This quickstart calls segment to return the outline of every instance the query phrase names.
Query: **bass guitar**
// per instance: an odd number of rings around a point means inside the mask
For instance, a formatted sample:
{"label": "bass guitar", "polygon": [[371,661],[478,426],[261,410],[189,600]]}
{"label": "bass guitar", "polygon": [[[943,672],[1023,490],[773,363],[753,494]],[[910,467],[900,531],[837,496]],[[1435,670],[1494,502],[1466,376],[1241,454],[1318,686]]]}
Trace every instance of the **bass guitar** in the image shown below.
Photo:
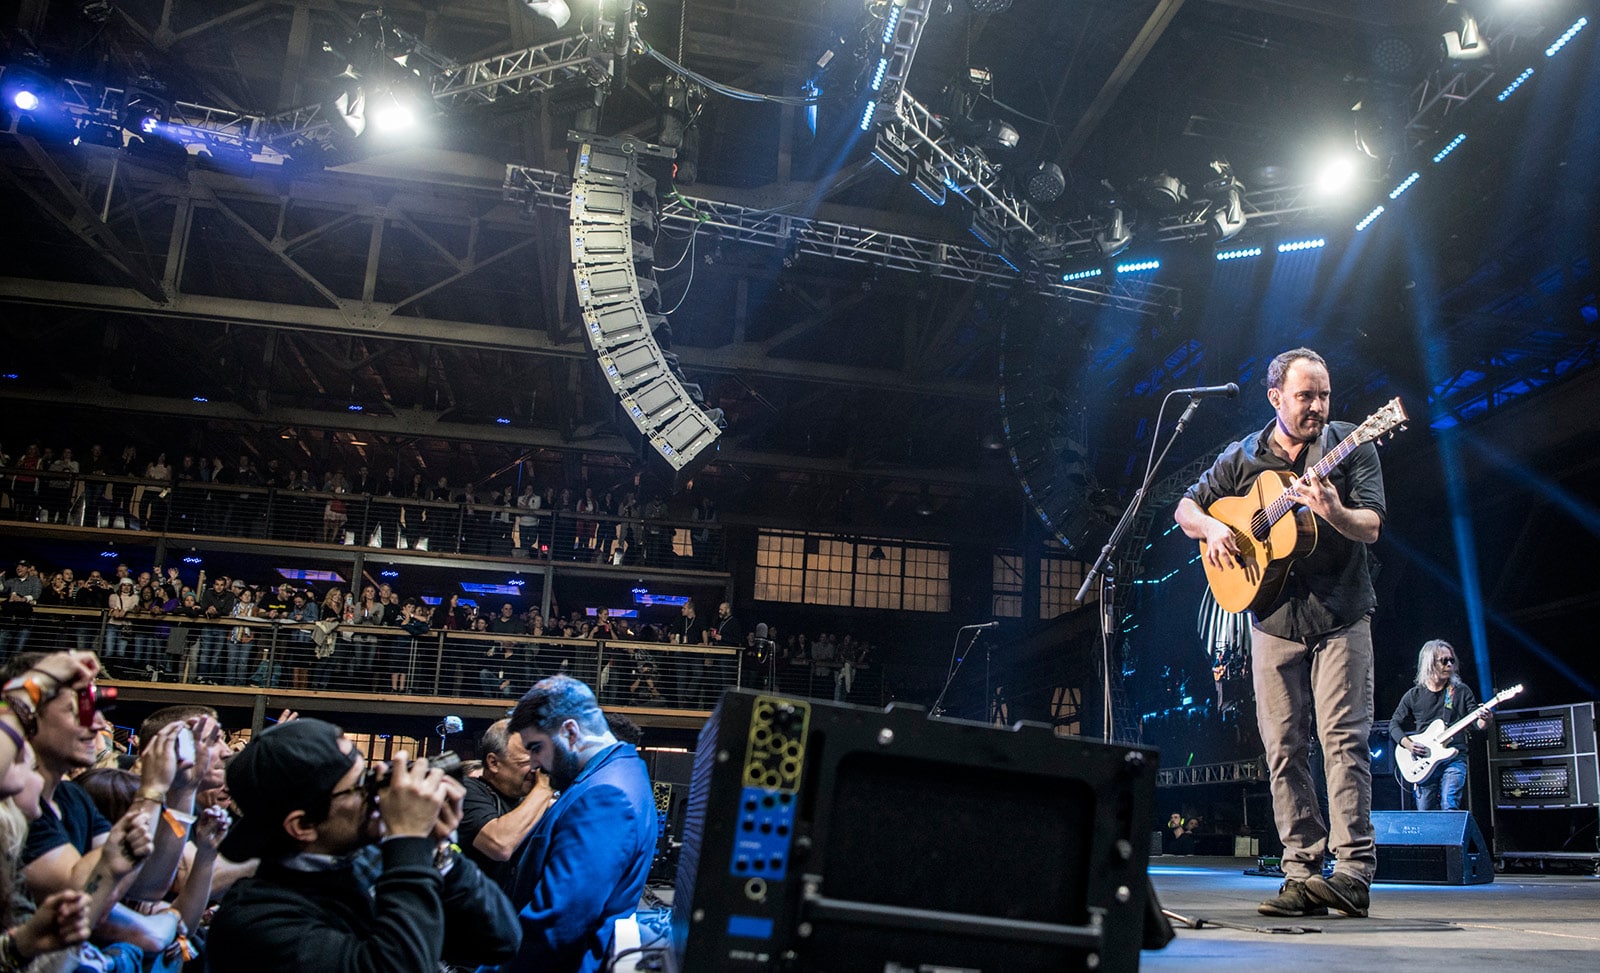
{"label": "bass guitar", "polygon": [[1413,742],[1428,747],[1428,755],[1420,757],[1414,755],[1405,746],[1398,746],[1395,751],[1396,766],[1399,773],[1409,784],[1424,783],[1438,766],[1453,758],[1460,751],[1445,744],[1467,726],[1484,716],[1500,703],[1523,692],[1524,686],[1519,684],[1501,692],[1458,721],[1446,727],[1442,719],[1436,719],[1424,730],[1407,734]]}
{"label": "bass guitar", "polygon": [[[1220,498],[1209,507],[1208,514],[1231,528],[1239,553],[1236,565],[1215,567],[1203,557],[1208,545],[1201,540],[1202,563],[1212,592],[1219,605],[1229,612],[1263,611],[1278,598],[1294,561],[1312,552],[1318,539],[1315,516],[1288,492],[1298,482],[1292,473],[1269,471],[1260,475],[1242,496]],[[1390,434],[1408,419],[1398,396],[1368,418],[1304,474],[1324,478],[1359,446]]]}

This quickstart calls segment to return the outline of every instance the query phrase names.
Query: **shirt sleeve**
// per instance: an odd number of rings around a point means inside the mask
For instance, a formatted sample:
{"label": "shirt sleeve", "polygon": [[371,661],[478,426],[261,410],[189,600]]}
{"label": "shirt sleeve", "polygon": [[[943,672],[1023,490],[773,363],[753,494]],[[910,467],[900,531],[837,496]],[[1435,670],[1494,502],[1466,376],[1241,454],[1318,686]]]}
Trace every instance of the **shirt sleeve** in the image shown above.
{"label": "shirt sleeve", "polygon": [[1381,520],[1386,520],[1386,500],[1379,455],[1376,445],[1369,442],[1357,448],[1346,462],[1348,470],[1347,479],[1347,495],[1343,500],[1347,507],[1376,511]]}
{"label": "shirt sleeve", "polygon": [[457,829],[460,847],[465,848],[472,848],[477,836],[484,826],[499,817],[498,806],[491,794],[486,793],[488,787],[480,786],[482,781],[469,781],[463,801],[463,815]]}
{"label": "shirt sleeve", "polygon": [[1193,501],[1203,509],[1207,509],[1218,500],[1224,497],[1236,496],[1242,493],[1245,485],[1243,447],[1241,443],[1234,443],[1222,452],[1210,468],[1185,492],[1185,497]]}
{"label": "shirt sleeve", "polygon": [[1413,693],[1409,690],[1402,697],[1391,718],[1390,727],[1390,737],[1393,744],[1399,745],[1404,737],[1408,735],[1416,720],[1412,699]]}

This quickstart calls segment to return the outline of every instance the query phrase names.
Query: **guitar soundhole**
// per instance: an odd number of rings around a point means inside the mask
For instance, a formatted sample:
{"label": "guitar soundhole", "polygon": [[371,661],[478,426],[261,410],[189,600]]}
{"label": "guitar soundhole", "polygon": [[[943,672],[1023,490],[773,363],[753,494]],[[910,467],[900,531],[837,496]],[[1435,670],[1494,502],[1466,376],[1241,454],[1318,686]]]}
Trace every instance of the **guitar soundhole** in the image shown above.
{"label": "guitar soundhole", "polygon": [[1250,525],[1251,533],[1256,541],[1263,542],[1270,536],[1271,525],[1267,520],[1265,512],[1258,510],[1251,517]]}

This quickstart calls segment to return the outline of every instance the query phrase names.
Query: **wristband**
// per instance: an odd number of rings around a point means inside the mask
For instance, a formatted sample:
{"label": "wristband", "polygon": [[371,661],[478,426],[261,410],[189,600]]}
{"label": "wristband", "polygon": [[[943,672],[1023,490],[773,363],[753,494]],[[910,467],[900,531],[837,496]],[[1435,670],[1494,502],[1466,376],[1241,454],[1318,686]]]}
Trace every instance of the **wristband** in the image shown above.
{"label": "wristband", "polygon": [[166,792],[160,788],[152,787],[141,787],[136,796],[137,799],[149,801],[158,805],[165,805],[166,801]]}
{"label": "wristband", "polygon": [[15,678],[6,683],[3,691],[8,693],[20,690],[26,693],[35,709],[41,705],[45,698],[45,691],[35,678],[26,674]]}

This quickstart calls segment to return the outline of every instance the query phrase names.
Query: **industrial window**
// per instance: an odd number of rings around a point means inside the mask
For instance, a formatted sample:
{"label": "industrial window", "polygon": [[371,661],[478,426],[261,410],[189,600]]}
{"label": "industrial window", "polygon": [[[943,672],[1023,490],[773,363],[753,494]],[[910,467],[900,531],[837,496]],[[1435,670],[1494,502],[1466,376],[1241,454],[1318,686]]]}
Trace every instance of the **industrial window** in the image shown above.
{"label": "industrial window", "polygon": [[755,596],[759,600],[877,609],[948,612],[950,608],[949,552],[947,547],[876,538],[763,531],[758,537]]}

